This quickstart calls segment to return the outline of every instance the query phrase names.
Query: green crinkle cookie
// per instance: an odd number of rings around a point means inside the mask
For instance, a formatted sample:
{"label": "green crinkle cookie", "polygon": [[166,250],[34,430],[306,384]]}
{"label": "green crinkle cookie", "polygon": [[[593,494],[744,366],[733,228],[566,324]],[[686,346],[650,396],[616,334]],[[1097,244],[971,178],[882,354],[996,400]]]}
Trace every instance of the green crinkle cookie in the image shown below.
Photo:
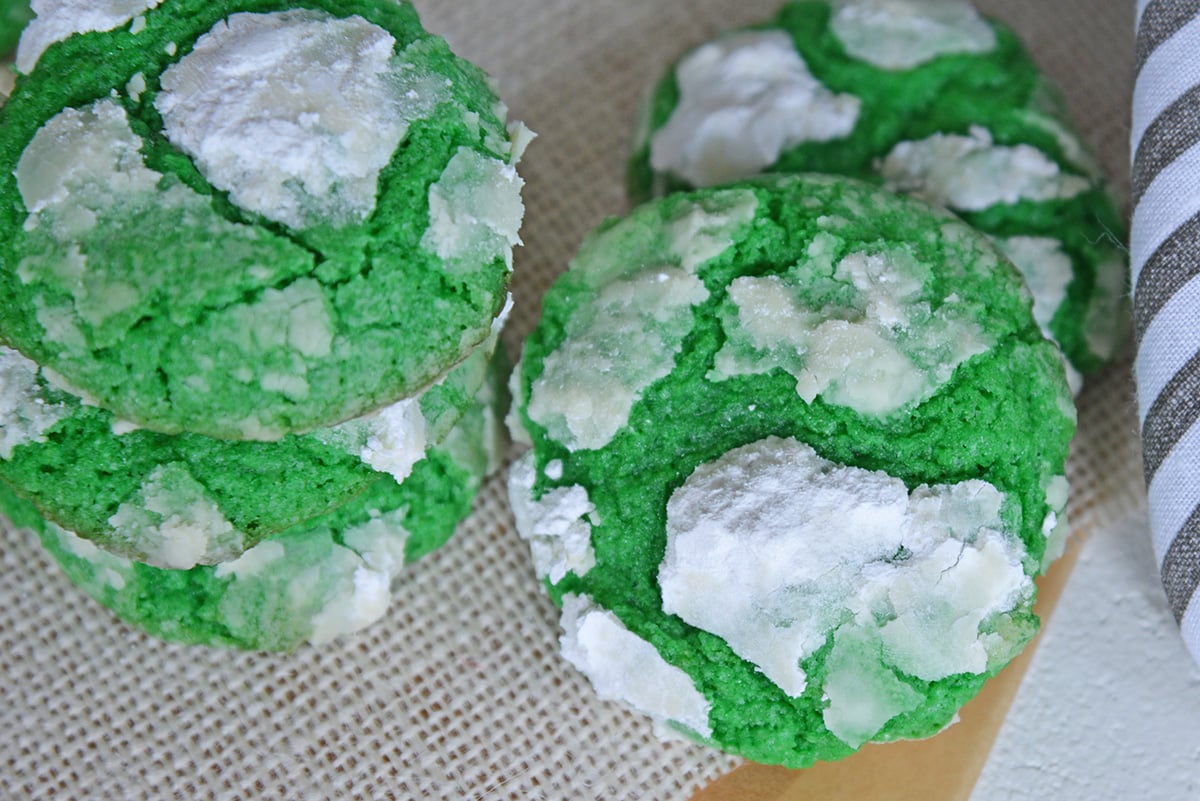
{"label": "green crinkle cookie", "polygon": [[1048,85],[1011,31],[956,0],[907,0],[895,4],[870,0],[823,0],[787,3],[775,20],[759,27],[728,33],[687,53],[657,85],[644,112],[629,165],[629,192],[636,201],[682,188],[714,185],[764,172],[825,172],[854,176],[946,206],[992,238],[1020,269],[1035,295],[1035,318],[1061,347],[1075,371],[1092,372],[1114,357],[1127,329],[1126,259],[1119,240],[1124,228],[1098,166],[1071,127],[1056,91]]}
{"label": "green crinkle cookie", "polygon": [[229,561],[267,537],[329,511],[351,500],[384,473],[403,481],[431,445],[437,445],[476,399],[496,343],[495,335],[439,383],[415,399],[401,401],[375,413],[339,425],[270,442],[222,440],[195,434],[167,435],[125,425],[110,414],[52,386],[36,365],[15,351],[0,346],[0,478],[20,496],[33,503],[45,518],[110,552],[159,567],[177,569]]}
{"label": "green crinkle cookie", "polygon": [[254,650],[291,650],[305,643],[320,644],[363,628],[385,614],[393,583],[406,565],[443,544],[469,512],[485,471],[495,465],[494,443],[484,435],[494,427],[492,411],[477,403],[440,446],[432,449],[401,484],[386,476],[376,478],[359,496],[337,509],[258,543],[235,560],[186,570],[166,570],[138,563],[99,549],[93,543],[39,517],[35,508],[0,483],[0,510],[17,525],[33,529],[70,580],[121,618],[160,638],[187,643],[230,646]]}
{"label": "green crinkle cookie", "polygon": [[1033,579],[1064,545],[1067,456],[1076,416],[1058,350],[1039,333],[1020,277],[986,238],[944,211],[847,179],[797,174],[672,195],[599,227],[545,297],[543,319],[526,342],[515,385],[516,418],[533,449],[510,472],[510,493],[520,534],[529,541],[537,573],[563,610],[563,655],[589,677],[602,697],[620,699],[699,740],[757,761],[796,767],[847,755],[866,742],[930,736],[950,723],[959,707],[1022,648],[1036,629]]}
{"label": "green crinkle cookie", "polygon": [[84,20],[65,2],[47,2],[23,36],[16,63],[23,73],[0,118],[0,295],[0,340],[54,372],[59,384],[148,429],[265,441],[344,421],[414,395],[436,381],[485,339],[504,302],[523,206],[514,165],[528,136],[518,124],[510,141],[501,104],[481,71],[453,55],[443,40],[424,32],[410,3],[387,0],[272,2],[265,0],[143,0],[100,7]]}

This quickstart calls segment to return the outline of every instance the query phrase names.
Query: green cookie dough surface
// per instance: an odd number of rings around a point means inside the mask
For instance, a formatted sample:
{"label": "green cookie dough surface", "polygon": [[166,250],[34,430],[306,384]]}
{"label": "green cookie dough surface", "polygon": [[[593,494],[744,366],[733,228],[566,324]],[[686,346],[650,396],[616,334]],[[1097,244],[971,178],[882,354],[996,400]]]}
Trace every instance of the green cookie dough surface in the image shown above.
{"label": "green cookie dough surface", "polygon": [[427,388],[481,343],[504,305],[522,207],[514,165],[528,136],[518,124],[510,141],[501,104],[481,71],[453,55],[443,40],[424,32],[410,3],[372,0],[298,2],[171,0],[101,4],[85,19],[63,0],[46,4],[24,35],[17,62],[23,74],[0,117],[0,291],[8,300],[0,310],[0,340],[54,373],[58,384],[125,419],[163,433],[189,432],[224,438],[270,440],[357,417]]}
{"label": "green cookie dough surface", "polygon": [[266,537],[336,508],[362,492],[384,472],[402,481],[431,445],[439,444],[467,409],[482,386],[497,339],[493,337],[439,383],[416,399],[401,401],[376,413],[332,427],[268,442],[221,440],[193,434],[166,435],[124,425],[108,413],[50,385],[35,365],[16,352],[0,346],[0,478],[19,495],[33,503],[45,518],[110,552],[159,567],[181,569],[231,560]]}
{"label": "green cookie dough surface", "polygon": [[32,17],[29,0],[3,0],[0,4],[0,54],[9,54],[16,46],[22,30]]}
{"label": "green cookie dough surface", "polygon": [[1063,104],[1011,31],[956,0],[826,0],[787,3],[774,21],[757,28],[729,33],[686,54],[658,84],[644,112],[628,168],[629,192],[636,201],[690,187],[713,185],[766,172],[820,172],[850,175],[944,205],[993,238],[1022,272],[1035,296],[1035,317],[1079,372],[1093,372],[1113,357],[1126,332],[1126,260],[1120,242],[1124,227],[1095,161],[1070,126]]}
{"label": "green cookie dough surface", "polygon": [[514,385],[518,433],[533,449],[510,470],[510,493],[519,532],[529,541],[537,572],[563,610],[563,655],[589,677],[602,697],[620,699],[700,740],[753,760],[796,767],[847,755],[865,742],[929,736],[950,724],[958,708],[1021,649],[1036,629],[1033,579],[1064,545],[1065,462],[1076,416],[1059,354],[1033,322],[1030,299],[1017,274],[987,239],[944,211],[849,180],[822,176],[780,176],[666,197],[596,229],[545,298],[543,318],[526,343]]}
{"label": "green cookie dough surface", "polygon": [[492,412],[476,404],[440,447],[433,448],[402,483],[378,476],[360,495],[337,509],[256,544],[235,560],[186,570],[159,569],[114,555],[54,524],[45,522],[34,507],[0,483],[0,510],[19,526],[32,528],[72,582],[124,620],[160,638],[187,643],[230,646],[253,650],[291,650],[305,643],[320,644],[363,628],[385,614],[392,584],[404,566],[442,545],[469,511],[485,471],[495,465],[494,443],[485,436],[492,427]]}

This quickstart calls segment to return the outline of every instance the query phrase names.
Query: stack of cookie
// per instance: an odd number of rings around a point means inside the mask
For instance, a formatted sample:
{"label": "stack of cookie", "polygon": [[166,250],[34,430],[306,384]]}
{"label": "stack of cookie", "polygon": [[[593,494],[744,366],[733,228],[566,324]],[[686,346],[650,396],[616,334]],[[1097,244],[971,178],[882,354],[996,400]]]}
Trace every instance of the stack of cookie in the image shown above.
{"label": "stack of cookie", "polygon": [[492,356],[509,301],[507,289],[523,209],[515,166],[530,135],[518,123],[510,127],[486,76],[422,29],[412,5],[385,0],[292,4],[257,0],[145,0],[80,15],[72,2],[41,2],[17,49],[18,81],[0,123],[0,293],[0,512],[34,529],[73,581],[120,616],[165,639],[283,650],[357,630],[384,613],[392,580],[404,564],[441,545],[467,513],[482,478],[499,457],[494,405],[500,398]]}
{"label": "stack of cookie", "polygon": [[595,231],[544,300],[542,321],[527,341],[514,382],[514,431],[532,447],[510,472],[510,493],[520,534],[529,540],[537,573],[562,611],[562,653],[605,697],[623,701],[678,733],[755,760],[796,767],[845,756],[868,742],[931,736],[952,723],[959,707],[1024,646],[1036,629],[1034,580],[1062,550],[1067,531],[1065,463],[1076,421],[1068,370],[1093,371],[1114,355],[1123,327],[1124,272],[1117,216],[1095,165],[1061,116],[1061,106],[1011,32],[956,0],[818,0],[789,3],[772,23],[722,37],[685,55],[654,91],[637,133],[628,178],[632,198],[666,195]]}

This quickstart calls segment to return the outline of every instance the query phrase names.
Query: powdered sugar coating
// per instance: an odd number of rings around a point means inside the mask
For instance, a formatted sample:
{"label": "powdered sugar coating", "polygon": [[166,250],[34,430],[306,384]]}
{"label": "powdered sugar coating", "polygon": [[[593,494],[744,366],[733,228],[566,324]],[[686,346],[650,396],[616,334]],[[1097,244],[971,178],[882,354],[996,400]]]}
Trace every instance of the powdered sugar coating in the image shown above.
{"label": "powdered sugar coating", "polygon": [[[97,223],[95,216],[87,206],[89,200],[102,193],[114,198],[123,194],[153,192],[162,176],[144,166],[140,152],[143,142],[131,129],[124,109],[115,99],[103,99],[84,109],[67,108],[45,123],[25,148],[19,161],[16,174],[19,192],[30,215],[26,223],[27,229],[39,226],[41,212],[53,210],[64,235],[88,229]],[[64,151],[72,155],[68,160],[59,156]]]}
{"label": "powdered sugar coating", "polygon": [[831,30],[851,56],[888,70],[909,69],[943,55],[957,53],[985,53],[996,46],[996,37],[993,30],[971,5],[963,0],[834,0],[834,12],[830,24]]}
{"label": "powdered sugar coating", "polygon": [[412,465],[424,457],[426,448],[425,423],[418,401],[414,399],[399,402],[386,408],[371,418],[367,440],[361,453],[362,460],[376,470],[392,475],[397,481],[401,481],[411,473]]}
{"label": "powdered sugar coating", "polygon": [[848,406],[864,414],[886,415],[933,394],[965,359],[987,350],[993,343],[967,311],[951,297],[933,308],[924,288],[929,269],[900,247],[878,253],[854,252],[833,263],[836,241],[831,234],[817,234],[808,249],[808,258],[782,276],[740,277],[731,282],[725,317],[726,342],[707,377],[719,381],[737,375],[764,373],[781,366],[797,378],[797,392],[810,404],[819,396],[829,402]]}
{"label": "powdered sugar coating", "polygon": [[978,211],[1000,203],[1012,204],[1022,200],[1041,201],[1070,198],[1088,190],[1092,183],[1085,177],[1063,173],[1057,164],[1031,145],[1000,146],[994,144],[992,134],[982,127],[972,125],[968,135],[935,134],[923,140],[898,143],[879,164],[879,171],[889,187],[956,210]]}
{"label": "powdered sugar coating", "polygon": [[409,534],[404,526],[405,510],[396,510],[372,518],[367,522],[346,531],[343,536],[350,559],[343,559],[342,551],[338,551],[338,561],[344,561],[347,567],[332,580],[333,588],[328,594],[324,604],[311,620],[312,632],[307,636],[310,643],[318,645],[362,629],[382,617],[390,603],[392,581],[405,564],[405,547]]}
{"label": "powdered sugar coating", "polygon": [[[262,372],[256,380],[263,390],[279,393],[294,400],[303,400],[309,397],[311,387],[308,378],[308,359],[328,356],[332,351],[334,322],[330,307],[320,284],[312,278],[302,278],[281,289],[267,288],[256,301],[219,310],[212,315],[213,319],[223,321],[214,336],[244,350],[267,347],[291,352],[294,356],[281,366]],[[255,412],[251,412],[237,424],[245,439],[273,440],[288,432],[263,419]]]}
{"label": "powdered sugar coating", "polygon": [[987,617],[1012,611],[1032,593],[1032,583],[1023,570],[1024,546],[1007,533],[999,513],[1005,497],[987,482],[975,480],[908,491],[903,482],[885,473],[833,464],[797,440],[772,437],[734,450],[700,468],[672,495],[667,507],[667,550],[659,571],[664,611],[725,639],[736,653],[754,663],[790,696],[798,696],[808,684],[802,663],[843,627],[859,628],[879,642],[884,661],[893,671],[931,681],[959,673],[983,673],[994,657],[1010,656],[1008,643],[982,625]]}
{"label": "powdered sugar coating", "polygon": [[570,572],[582,577],[595,565],[595,554],[591,544],[591,522],[595,520],[595,506],[589,500],[587,490],[580,486],[552,488],[535,501],[532,494],[536,476],[532,453],[528,453],[510,467],[508,491],[518,535],[529,542],[536,574],[557,584]]}
{"label": "powdered sugar coating", "polygon": [[1020,271],[1031,291],[1034,317],[1043,330],[1048,330],[1051,319],[1066,297],[1068,284],[1074,279],[1070,257],[1064,252],[1060,241],[1047,237],[1014,236],[995,239],[998,246]]}
{"label": "powdered sugar coating", "polygon": [[185,464],[174,462],[160,466],[150,473],[136,497],[120,505],[109,521],[114,531],[114,538],[123,552],[133,554],[146,563],[167,569],[188,569],[198,564],[214,564],[230,559],[242,552],[244,535],[229,522],[203,486],[192,477]]}
{"label": "powdered sugar coating", "polygon": [[342,19],[321,12],[298,10],[261,14],[235,13],[199,38],[191,51],[161,75],[162,92],[154,99],[169,140],[193,157],[209,181],[242,207],[297,229],[322,224],[341,226],[366,219],[375,206],[378,177],[413,120],[425,116],[445,94],[433,79],[394,65],[395,38],[381,28],[355,16]]}
{"label": "powdered sugar coating", "polygon": [[867,630],[851,627],[841,627],[833,634],[834,645],[827,659],[828,675],[821,688],[827,702],[821,718],[831,733],[852,747],[860,746],[894,717],[917,708],[923,699],[920,693],[897,676],[894,671],[873,656],[879,652],[878,642]]}
{"label": "powdered sugar coating", "polygon": [[[1048,237],[1015,236],[995,238],[996,244],[1020,271],[1033,297],[1033,312],[1035,320],[1048,339],[1056,340],[1050,323],[1067,298],[1068,287],[1074,279],[1074,266],[1070,257],[1062,248],[1061,241]],[[1076,396],[1083,386],[1083,376],[1063,357],[1068,383]]]}
{"label": "powdered sugar coating", "polygon": [[513,246],[522,243],[518,234],[524,212],[520,193],[524,183],[512,165],[467,148],[460,148],[447,165],[440,178],[429,189],[430,222],[421,244],[436,253],[452,267],[459,264],[474,265],[503,257],[511,268]]}
{"label": "powdered sugar coating", "polygon": [[47,523],[47,534],[55,538],[66,551],[89,564],[90,570],[84,583],[81,588],[90,593],[102,592],[110,588],[119,592],[124,589],[133,572],[133,565],[129,560],[98,548],[95,544],[74,534],[52,523]]}
{"label": "powdered sugar coating", "polygon": [[1046,497],[1047,511],[1043,520],[1042,533],[1046,541],[1046,549],[1042,561],[1043,570],[1062,555],[1065,550],[1070,531],[1070,527],[1066,512],[1069,493],[1069,485],[1065,475],[1055,475],[1046,480],[1043,487]]}
{"label": "powdered sugar coating", "polygon": [[563,598],[562,628],[564,633],[560,639],[563,656],[589,679],[601,698],[623,701],[660,721],[674,722],[703,737],[710,736],[712,732],[708,717],[710,705],[685,672],[666,662],[652,645],[627,629],[615,615],[594,605],[587,596],[567,595]]}
{"label": "powdered sugar coating", "polygon": [[8,459],[16,448],[26,443],[44,441],[44,434],[70,412],[65,404],[48,401],[38,383],[38,366],[15,350],[0,346],[0,459]]}
{"label": "powdered sugar coating", "polygon": [[631,409],[646,387],[669,373],[692,325],[692,308],[710,295],[695,273],[701,264],[720,255],[732,245],[734,232],[753,218],[757,202],[753,193],[734,189],[706,204],[688,204],[666,226],[666,251],[661,264],[626,262],[608,252],[607,243],[622,233],[620,226],[592,241],[578,257],[579,268],[597,290],[596,301],[585,305],[567,322],[565,341],[545,359],[543,373],[532,385],[527,408],[530,418],[546,427],[554,438],[572,449],[603,447],[627,423]]}
{"label": "powdered sugar coating", "polygon": [[786,34],[779,31],[733,33],[696,49],[682,59],[675,70],[681,98],[670,119],[651,136],[650,157],[653,168],[682,176],[695,186],[710,186],[756,173],[774,163],[783,151],[805,141],[823,141],[843,137],[855,128],[861,101],[851,95],[833,93],[814,78]]}
{"label": "powdered sugar coating", "polygon": [[596,448],[605,445],[627,423],[630,411],[644,387],[669,373],[692,322],[691,307],[709,297],[701,281],[677,268],[666,267],[625,280],[614,282],[604,287],[596,302],[570,321],[567,341],[545,360],[545,371],[533,387],[528,409],[531,418],[547,426],[555,437],[572,448]]}
{"label": "powdered sugar coating", "polygon": [[157,7],[163,0],[32,0],[30,6],[36,16],[23,31],[15,59],[17,68],[24,73],[30,72],[44,51],[56,42],[62,41],[77,33],[112,30],[136,18],[139,14]]}

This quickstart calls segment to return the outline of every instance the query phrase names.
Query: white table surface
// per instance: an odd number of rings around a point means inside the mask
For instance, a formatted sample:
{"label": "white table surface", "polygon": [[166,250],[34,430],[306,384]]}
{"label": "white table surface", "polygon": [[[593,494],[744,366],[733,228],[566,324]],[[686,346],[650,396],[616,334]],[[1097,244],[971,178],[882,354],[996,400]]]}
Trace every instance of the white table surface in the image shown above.
{"label": "white table surface", "polygon": [[1123,524],[1102,529],[1082,543],[1079,559],[1038,645],[1025,678],[972,795],[971,801],[1038,799],[1054,801],[1184,801],[1200,798],[1200,671],[1180,639],[1159,581],[1143,511]]}

